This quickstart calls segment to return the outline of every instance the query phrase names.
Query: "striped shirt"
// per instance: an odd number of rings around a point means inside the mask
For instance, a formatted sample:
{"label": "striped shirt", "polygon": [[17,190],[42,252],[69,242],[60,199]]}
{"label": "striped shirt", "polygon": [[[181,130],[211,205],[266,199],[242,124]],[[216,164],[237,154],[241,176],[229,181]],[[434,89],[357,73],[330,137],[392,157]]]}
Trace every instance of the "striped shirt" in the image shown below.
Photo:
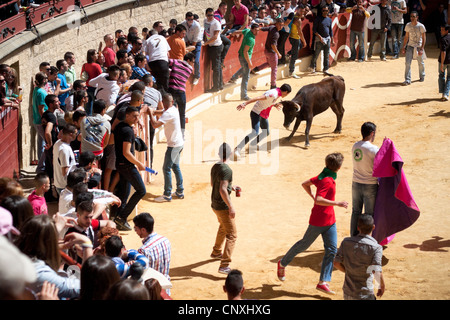
{"label": "striped shirt", "polygon": [[143,244],[138,250],[138,252],[145,255],[149,260],[149,267],[150,267],[166,276],[167,279],[170,280],[169,271],[170,262],[171,258],[171,246],[170,242],[166,237],[158,235],[157,233],[152,233],[147,237],[143,240]]}
{"label": "striped shirt", "polygon": [[127,278],[130,274],[130,268],[132,264],[136,263],[140,263],[144,268],[144,269],[148,268],[149,264],[149,259],[144,255],[133,249],[131,249],[127,251],[128,255],[128,260],[126,263],[122,258],[118,257],[113,257],[112,259],[121,278]]}
{"label": "striped shirt", "polygon": [[169,68],[171,69],[169,81],[169,87],[175,90],[186,91],[186,83],[188,79],[193,71],[193,68],[186,61],[182,60],[173,59],[169,59]]}

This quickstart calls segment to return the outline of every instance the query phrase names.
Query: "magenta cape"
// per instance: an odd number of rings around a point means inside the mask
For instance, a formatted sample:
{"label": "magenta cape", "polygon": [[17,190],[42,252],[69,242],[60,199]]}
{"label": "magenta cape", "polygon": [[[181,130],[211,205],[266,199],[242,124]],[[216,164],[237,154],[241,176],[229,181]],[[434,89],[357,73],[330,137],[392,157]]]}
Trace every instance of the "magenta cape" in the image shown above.
{"label": "magenta cape", "polygon": [[378,242],[384,245],[391,241],[396,233],[409,227],[419,218],[420,210],[415,202],[409,186],[403,171],[403,161],[391,140],[386,138],[383,143],[374,160],[373,176],[379,178],[379,186],[374,211],[374,218],[375,228],[372,235]]}

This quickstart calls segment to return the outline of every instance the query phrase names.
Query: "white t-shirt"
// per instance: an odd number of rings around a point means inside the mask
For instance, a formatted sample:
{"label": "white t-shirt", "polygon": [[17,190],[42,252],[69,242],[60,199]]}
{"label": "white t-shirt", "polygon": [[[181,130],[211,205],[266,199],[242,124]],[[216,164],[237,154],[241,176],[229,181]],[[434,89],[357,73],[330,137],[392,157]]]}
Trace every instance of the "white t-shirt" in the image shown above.
{"label": "white t-shirt", "polygon": [[378,184],[378,179],[372,176],[373,170],[374,159],[379,149],[379,148],[368,141],[359,141],[354,144],[352,149],[353,169],[353,181],[358,183],[365,184]]}
{"label": "white t-shirt", "polygon": [[107,77],[109,76],[108,73],[103,73],[95,78],[89,81],[90,86],[96,87],[95,96],[98,101],[100,99],[105,101],[108,107],[115,104],[119,93],[120,92],[120,88],[116,81],[108,80]]}
{"label": "white t-shirt", "polygon": [[[208,21],[206,18],[204,21],[204,27],[206,39],[208,41],[213,37],[215,32],[217,31],[221,32],[221,27],[220,22],[215,19],[211,20],[213,21]],[[219,46],[223,43],[221,39],[220,34],[214,42],[209,44],[209,46]]]}
{"label": "white t-shirt", "polygon": [[260,114],[263,110],[269,107],[275,103],[278,99],[280,97],[279,93],[279,89],[275,88],[267,91],[263,94],[267,97],[266,98],[265,100],[260,100],[256,102],[252,109],[252,111],[256,113],[256,114]]}
{"label": "white t-shirt", "polygon": [[69,167],[68,173],[76,166],[75,156],[71,147],[70,144],[66,143],[59,139],[55,144],[53,148],[53,164],[54,170],[53,168],[54,178],[54,185],[58,188],[65,188],[67,184],[67,175],[62,175],[62,167]]}
{"label": "white t-shirt", "polygon": [[164,125],[164,131],[166,138],[168,147],[179,147],[184,145],[184,141],[181,128],[179,112],[175,106],[172,106],[163,112],[163,113],[159,119]]}
{"label": "white t-shirt", "polygon": [[422,44],[422,34],[427,32],[425,27],[422,23],[418,22],[414,27],[410,21],[405,27],[405,32],[409,32],[408,46],[414,47],[416,48],[421,46]]}
{"label": "white t-shirt", "polygon": [[168,52],[170,51],[170,47],[165,37],[157,34],[155,34],[147,39],[145,43],[145,53],[148,58],[149,62],[153,61],[162,60],[168,61]]}

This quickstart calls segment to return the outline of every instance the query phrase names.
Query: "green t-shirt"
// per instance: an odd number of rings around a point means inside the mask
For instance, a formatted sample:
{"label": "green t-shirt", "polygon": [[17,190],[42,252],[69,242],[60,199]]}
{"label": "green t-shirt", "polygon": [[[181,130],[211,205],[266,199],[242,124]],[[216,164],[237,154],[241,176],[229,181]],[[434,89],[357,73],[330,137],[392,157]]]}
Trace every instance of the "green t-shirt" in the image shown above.
{"label": "green t-shirt", "polygon": [[255,35],[250,31],[252,30],[247,28],[242,31],[243,36],[244,34],[243,38],[239,51],[239,56],[240,54],[243,58],[244,56],[243,51],[246,45],[247,46],[248,44],[249,48],[248,53],[250,60],[252,55],[252,54],[255,43]]}
{"label": "green t-shirt", "polygon": [[228,208],[227,204],[223,200],[220,194],[220,185],[222,180],[228,181],[228,185],[227,189],[229,194],[231,194],[232,188],[232,171],[230,167],[226,164],[222,162],[218,162],[212,167],[211,172],[212,189],[211,198],[211,207],[216,210],[227,210]]}
{"label": "green t-shirt", "polygon": [[44,109],[44,113],[48,108],[45,102],[45,97],[47,96],[47,92],[42,88],[39,88],[35,87],[33,91],[32,101],[33,117],[33,123],[36,124],[41,124],[41,116],[39,112],[38,106],[43,105],[45,105]]}

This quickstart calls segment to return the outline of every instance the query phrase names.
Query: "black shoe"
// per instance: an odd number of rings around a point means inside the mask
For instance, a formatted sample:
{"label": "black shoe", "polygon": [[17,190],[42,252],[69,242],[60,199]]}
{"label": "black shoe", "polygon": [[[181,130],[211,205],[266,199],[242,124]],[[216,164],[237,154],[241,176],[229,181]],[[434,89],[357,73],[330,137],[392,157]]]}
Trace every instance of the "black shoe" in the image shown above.
{"label": "black shoe", "polygon": [[215,93],[219,91],[218,89],[213,88],[205,90],[205,93]]}
{"label": "black shoe", "polygon": [[131,231],[132,229],[131,227],[126,220],[124,220],[121,218],[118,217],[114,219],[114,221],[116,224],[117,229],[120,231]]}

